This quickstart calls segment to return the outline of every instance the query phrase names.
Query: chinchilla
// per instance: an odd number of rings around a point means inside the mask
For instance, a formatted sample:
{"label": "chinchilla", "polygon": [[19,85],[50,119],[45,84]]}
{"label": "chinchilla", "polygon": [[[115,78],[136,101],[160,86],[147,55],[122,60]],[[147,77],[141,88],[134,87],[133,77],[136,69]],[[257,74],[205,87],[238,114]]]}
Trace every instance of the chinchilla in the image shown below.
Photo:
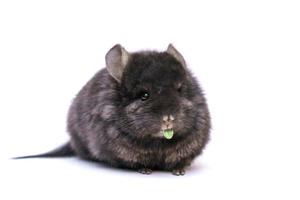
{"label": "chinchilla", "polygon": [[201,153],[209,139],[210,125],[210,116],[205,97],[197,81],[188,68],[183,56],[170,44],[165,52],[149,51],[143,51],[131,53],[127,52],[121,45],[117,44],[109,50],[105,57],[107,67],[101,70],[82,88],[73,101],[68,113],[67,128],[71,140],[66,144],[48,153],[30,156],[18,157],[19,158],[50,157],[60,157],[76,155],[85,159],[107,164],[111,166],[136,170],[142,173],[149,174],[154,170],[161,170],[170,171],[176,175],[183,175],[187,166]]}

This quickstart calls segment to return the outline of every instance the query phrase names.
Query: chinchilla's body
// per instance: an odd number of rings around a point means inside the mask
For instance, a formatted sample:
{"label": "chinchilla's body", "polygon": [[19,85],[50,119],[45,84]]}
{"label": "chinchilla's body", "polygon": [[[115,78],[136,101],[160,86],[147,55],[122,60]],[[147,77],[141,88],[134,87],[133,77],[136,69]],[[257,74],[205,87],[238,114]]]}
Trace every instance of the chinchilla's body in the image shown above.
{"label": "chinchilla's body", "polygon": [[[70,135],[70,143],[58,150],[49,154],[51,156],[59,156],[75,154],[83,158],[108,164],[112,166],[139,170],[140,172],[148,174],[154,169],[171,171],[177,175],[183,175],[185,167],[189,166],[192,160],[201,153],[208,140],[210,125],[210,119],[206,101],[196,80],[189,71],[181,54],[170,44],[166,52],[147,51],[134,53],[128,53],[121,45],[116,45],[106,54],[106,68],[99,71],[81,90],[75,98],[70,108],[68,118],[68,131]],[[39,156],[47,156],[47,153]]]}

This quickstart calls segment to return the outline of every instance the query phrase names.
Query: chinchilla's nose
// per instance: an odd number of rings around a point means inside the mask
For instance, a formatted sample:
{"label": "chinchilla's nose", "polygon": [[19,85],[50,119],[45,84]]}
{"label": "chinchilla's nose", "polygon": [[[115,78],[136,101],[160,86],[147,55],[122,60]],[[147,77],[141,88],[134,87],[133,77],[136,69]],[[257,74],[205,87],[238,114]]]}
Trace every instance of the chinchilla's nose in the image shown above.
{"label": "chinchilla's nose", "polygon": [[173,127],[173,123],[174,119],[175,119],[173,115],[165,115],[163,116],[163,120],[162,129],[164,130],[168,129],[172,129]]}
{"label": "chinchilla's nose", "polygon": [[174,121],[174,119],[175,119],[173,115],[164,115],[163,117],[163,121],[166,122]]}

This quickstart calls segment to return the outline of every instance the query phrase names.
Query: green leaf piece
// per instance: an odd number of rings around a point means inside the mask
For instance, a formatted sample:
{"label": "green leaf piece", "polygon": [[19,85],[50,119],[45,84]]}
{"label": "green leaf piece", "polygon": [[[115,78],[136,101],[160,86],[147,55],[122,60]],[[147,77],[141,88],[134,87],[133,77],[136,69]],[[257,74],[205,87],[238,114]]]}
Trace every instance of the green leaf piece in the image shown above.
{"label": "green leaf piece", "polygon": [[168,130],[164,130],[163,133],[164,137],[167,139],[171,139],[173,137],[174,131],[171,129],[166,129]]}

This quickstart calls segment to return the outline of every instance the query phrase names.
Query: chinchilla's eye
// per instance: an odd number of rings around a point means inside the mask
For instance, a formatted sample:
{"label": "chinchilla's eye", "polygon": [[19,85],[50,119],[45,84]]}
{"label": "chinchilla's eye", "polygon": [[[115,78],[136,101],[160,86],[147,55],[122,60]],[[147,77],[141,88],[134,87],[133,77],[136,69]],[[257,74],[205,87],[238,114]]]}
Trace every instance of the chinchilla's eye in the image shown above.
{"label": "chinchilla's eye", "polygon": [[182,87],[180,87],[176,89],[178,90],[176,91],[181,92],[182,91]]}
{"label": "chinchilla's eye", "polygon": [[181,92],[182,90],[182,84],[178,84],[176,88],[178,92]]}
{"label": "chinchilla's eye", "polygon": [[140,94],[140,99],[143,101],[147,100],[149,97],[150,96],[148,92],[145,91]]}

